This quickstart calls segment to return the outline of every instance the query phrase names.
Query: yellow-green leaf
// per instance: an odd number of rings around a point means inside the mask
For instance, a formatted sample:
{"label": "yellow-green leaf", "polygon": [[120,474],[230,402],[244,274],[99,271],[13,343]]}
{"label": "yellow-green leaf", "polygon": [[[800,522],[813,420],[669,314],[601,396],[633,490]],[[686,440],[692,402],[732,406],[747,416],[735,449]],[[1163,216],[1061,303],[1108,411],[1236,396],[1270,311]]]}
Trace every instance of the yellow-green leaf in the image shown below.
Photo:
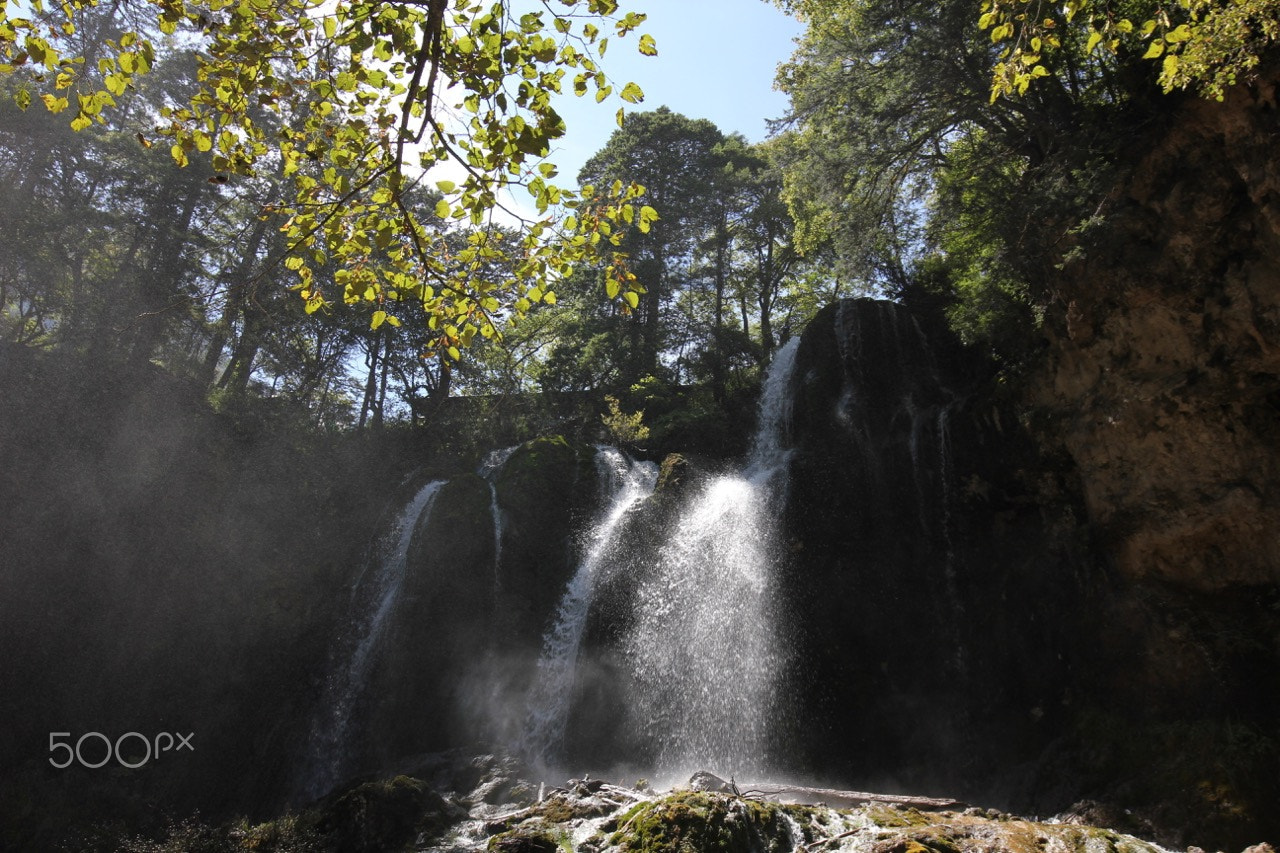
{"label": "yellow-green leaf", "polygon": [[58,97],[48,93],[44,93],[41,97],[47,109],[53,113],[58,113],[68,108],[69,102],[67,98]]}
{"label": "yellow-green leaf", "polygon": [[639,103],[643,101],[644,97],[643,90],[633,82],[627,82],[619,96],[625,101],[629,103]]}

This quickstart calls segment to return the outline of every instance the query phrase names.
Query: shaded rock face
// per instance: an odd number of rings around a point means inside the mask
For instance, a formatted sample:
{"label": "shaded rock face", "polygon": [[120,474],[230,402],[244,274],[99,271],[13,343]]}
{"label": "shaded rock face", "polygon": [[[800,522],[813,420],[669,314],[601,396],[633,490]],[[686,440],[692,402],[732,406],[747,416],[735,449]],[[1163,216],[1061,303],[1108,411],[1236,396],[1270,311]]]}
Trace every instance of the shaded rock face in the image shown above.
{"label": "shaded rock face", "polygon": [[849,299],[822,311],[806,330],[797,357],[793,433],[794,453],[786,524],[792,553],[791,609],[798,641],[794,730],[797,748],[813,772],[850,782],[905,784],[916,790],[992,798],[995,769],[1013,788],[1027,783],[1010,769],[1035,758],[1060,729],[1072,701],[1068,678],[1087,616],[1079,603],[1092,571],[1082,552],[1064,532],[1074,527],[1074,509],[1059,497],[1065,490],[1050,461],[1040,458],[1009,409],[977,393],[990,371],[940,330],[927,330],[906,308],[887,302]]}
{"label": "shaded rock face", "polygon": [[502,552],[498,561],[490,483],[476,474],[457,475],[441,488],[430,511],[419,520],[408,552],[404,591],[392,629],[384,639],[382,655],[365,692],[370,698],[367,730],[377,734],[365,748],[367,765],[383,768],[402,756],[480,741],[512,743],[522,721],[523,699],[534,673],[542,635],[555,609],[556,599],[572,572],[576,549],[572,535],[595,494],[591,448],[556,437],[539,438],[516,449],[493,484],[502,521]]}
{"label": "shaded rock face", "polygon": [[[1172,765],[1168,754],[1157,763],[1165,777],[1186,780],[1215,825],[1264,820],[1276,832],[1277,714],[1280,703],[1280,163],[1274,143],[1280,127],[1274,82],[1230,90],[1224,102],[1189,101],[1110,201],[1098,226],[1088,231],[1051,288],[1062,296],[1046,321],[1051,346],[1045,369],[1028,388],[1031,403],[1049,414],[1045,441],[1060,443],[1077,472],[1088,517],[1113,575],[1098,600],[1101,645],[1112,652],[1096,662],[1091,693],[1108,714],[1112,757],[1132,750],[1133,739],[1180,744],[1174,754],[1205,756],[1211,767],[1194,771]],[[1147,785],[1145,797],[1162,796]]]}
{"label": "shaded rock face", "polygon": [[1114,566],[1127,579],[1157,581],[1200,593],[1280,580],[1280,418],[1280,162],[1273,149],[1280,127],[1271,87],[1254,93],[1239,87],[1225,104],[1194,101],[1112,200],[1113,209],[1100,235],[1085,234],[1078,257],[1062,271],[1064,302],[1051,325],[1052,355],[1037,401],[1060,415],[1060,434],[1079,471],[1091,521],[1106,533]]}

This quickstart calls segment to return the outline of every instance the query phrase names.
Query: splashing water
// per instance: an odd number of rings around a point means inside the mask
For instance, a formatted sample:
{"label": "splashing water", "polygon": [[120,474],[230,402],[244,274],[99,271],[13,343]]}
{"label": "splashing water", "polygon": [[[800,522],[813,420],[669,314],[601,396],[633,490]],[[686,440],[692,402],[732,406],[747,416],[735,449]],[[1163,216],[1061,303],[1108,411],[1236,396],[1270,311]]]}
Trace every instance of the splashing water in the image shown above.
{"label": "splashing water", "polygon": [[766,766],[770,736],[779,705],[780,676],[785,667],[786,654],[779,629],[776,571],[778,560],[774,518],[775,496],[785,488],[790,451],[784,445],[790,416],[796,341],[778,350],[762,390],[759,425],[744,475],[716,477],[683,509],[671,535],[640,583],[633,627],[626,642],[636,684],[633,705],[650,743],[656,745],[657,772],[679,776],[706,767],[724,775],[762,772]]}
{"label": "splashing water", "polygon": [[608,496],[604,511],[589,532],[584,554],[560,601],[555,623],[544,639],[543,651],[538,663],[538,674],[529,705],[529,715],[522,741],[522,751],[533,761],[545,763],[562,742],[572,699],[576,667],[585,627],[599,579],[610,563],[623,522],[629,511],[653,492],[657,477],[657,466],[650,462],[636,462],[615,447],[598,447],[595,462],[603,496]]}
{"label": "splashing water", "polygon": [[356,707],[362,697],[369,672],[404,585],[407,556],[414,532],[429,515],[436,496],[446,481],[436,480],[423,486],[401,513],[363,569],[353,588],[350,622],[331,655],[332,665],[311,730],[298,789],[302,795],[309,798],[321,795],[342,778],[349,758],[351,728]]}

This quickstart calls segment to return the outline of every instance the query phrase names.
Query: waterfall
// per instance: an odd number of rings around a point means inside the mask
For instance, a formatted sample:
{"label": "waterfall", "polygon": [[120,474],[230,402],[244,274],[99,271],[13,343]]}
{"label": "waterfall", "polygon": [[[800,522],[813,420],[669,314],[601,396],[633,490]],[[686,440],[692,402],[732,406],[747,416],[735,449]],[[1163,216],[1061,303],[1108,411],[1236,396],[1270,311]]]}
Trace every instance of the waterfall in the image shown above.
{"label": "waterfall", "polygon": [[789,451],[784,447],[791,404],[796,340],[777,351],[762,390],[757,431],[749,461],[741,476],[721,476],[708,483],[682,510],[667,541],[642,574],[631,631],[624,644],[633,669],[635,689],[632,704],[639,717],[637,723],[654,746],[657,772],[674,776],[704,767],[726,776],[766,770],[767,750],[779,702],[779,687],[787,656],[779,629],[776,526],[777,495],[785,486]]}
{"label": "waterfall", "polygon": [[487,481],[490,494],[490,508],[493,524],[494,550],[494,589],[499,589],[501,585],[501,564],[503,537],[503,516],[498,500],[496,481],[506,463],[518,448],[519,445],[492,451],[487,456],[476,473]]}
{"label": "waterfall", "polygon": [[364,692],[365,684],[381,640],[387,629],[404,585],[406,560],[414,532],[429,514],[436,495],[446,481],[434,480],[422,487],[399,515],[393,527],[381,540],[365,564],[353,587],[349,623],[331,654],[331,666],[310,732],[299,787],[300,794],[309,798],[321,795],[342,778],[349,756],[351,729],[355,710]]}
{"label": "waterfall", "polygon": [[792,412],[794,365],[800,338],[794,337],[776,352],[762,387],[757,428],[744,477],[754,480],[763,477],[766,481],[783,472],[791,452],[785,447]]}
{"label": "waterfall", "polygon": [[554,625],[545,637],[523,737],[522,751],[533,760],[545,763],[562,742],[572,699],[576,668],[584,630],[598,581],[614,553],[622,523],[629,511],[653,492],[657,477],[657,466],[648,462],[636,462],[616,448],[598,446],[595,461],[602,495],[606,497],[604,510],[588,533],[583,556],[560,601]]}

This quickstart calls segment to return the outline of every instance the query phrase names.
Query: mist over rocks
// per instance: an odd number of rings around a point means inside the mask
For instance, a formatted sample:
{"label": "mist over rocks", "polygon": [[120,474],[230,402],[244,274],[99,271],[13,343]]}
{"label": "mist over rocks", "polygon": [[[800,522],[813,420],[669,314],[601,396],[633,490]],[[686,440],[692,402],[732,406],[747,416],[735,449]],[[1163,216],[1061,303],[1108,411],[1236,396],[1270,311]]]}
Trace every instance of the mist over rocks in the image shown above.
{"label": "mist over rocks", "polygon": [[[916,853],[1021,853],[1036,848],[1078,853],[1164,853],[1163,849],[1139,838],[1080,822],[1075,816],[1042,820],[938,801],[825,791],[831,799],[857,805],[800,802],[733,788],[705,770],[671,791],[656,791],[642,782],[634,786],[605,779],[572,779],[548,786],[520,780],[520,768],[498,755],[469,758],[455,753],[422,757],[422,776],[402,775],[380,781],[356,781],[290,816],[266,823],[211,826],[189,821],[172,827],[162,842],[128,839],[120,850],[180,851],[214,849],[220,851],[267,850],[315,853],[382,853],[386,851],[508,851],[514,853],[570,849],[601,853],[670,853],[709,850],[799,853],[816,849]],[[1245,853],[1270,853],[1269,845],[1258,845]]]}

